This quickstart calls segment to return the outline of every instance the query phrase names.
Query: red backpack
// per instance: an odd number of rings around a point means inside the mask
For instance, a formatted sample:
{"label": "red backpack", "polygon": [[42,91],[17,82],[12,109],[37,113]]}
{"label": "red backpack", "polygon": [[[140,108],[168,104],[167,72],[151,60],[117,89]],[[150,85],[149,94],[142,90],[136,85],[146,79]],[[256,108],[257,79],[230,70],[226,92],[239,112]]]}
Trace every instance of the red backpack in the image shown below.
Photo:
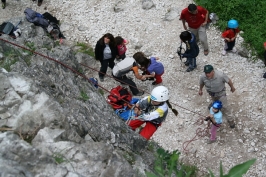
{"label": "red backpack", "polygon": [[119,86],[116,87],[111,89],[110,93],[107,97],[107,102],[115,109],[119,109],[123,108],[128,105],[132,98],[132,97],[131,93],[126,89],[128,88],[123,87],[119,85]]}

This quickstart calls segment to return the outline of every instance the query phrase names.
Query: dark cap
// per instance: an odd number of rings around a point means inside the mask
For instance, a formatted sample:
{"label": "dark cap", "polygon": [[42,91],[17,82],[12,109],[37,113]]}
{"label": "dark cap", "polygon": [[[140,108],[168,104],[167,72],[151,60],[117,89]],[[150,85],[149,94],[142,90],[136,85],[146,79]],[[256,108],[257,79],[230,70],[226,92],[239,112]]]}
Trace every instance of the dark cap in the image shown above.
{"label": "dark cap", "polygon": [[196,10],[197,10],[197,6],[194,4],[189,4],[188,9],[191,13],[192,12]]}
{"label": "dark cap", "polygon": [[211,73],[209,72],[213,71],[213,66],[211,65],[205,65],[204,68],[204,72],[207,73]]}

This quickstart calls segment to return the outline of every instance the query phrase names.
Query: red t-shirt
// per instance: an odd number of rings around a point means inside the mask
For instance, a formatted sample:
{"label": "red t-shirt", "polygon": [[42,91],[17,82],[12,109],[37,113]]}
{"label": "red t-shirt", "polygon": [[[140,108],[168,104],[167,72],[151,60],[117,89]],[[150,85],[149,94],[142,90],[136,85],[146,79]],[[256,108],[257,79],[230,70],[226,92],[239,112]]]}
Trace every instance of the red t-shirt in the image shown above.
{"label": "red t-shirt", "polygon": [[236,34],[240,32],[239,28],[236,28],[235,31],[232,29],[228,29],[223,32],[222,35],[223,38],[229,38],[230,39],[236,36]]}
{"label": "red t-shirt", "polygon": [[188,24],[189,27],[195,29],[199,28],[200,27],[202,23],[204,23],[207,12],[207,10],[200,6],[197,6],[198,13],[196,14],[191,14],[188,10],[188,8],[183,9],[180,16],[180,20],[185,20]]}

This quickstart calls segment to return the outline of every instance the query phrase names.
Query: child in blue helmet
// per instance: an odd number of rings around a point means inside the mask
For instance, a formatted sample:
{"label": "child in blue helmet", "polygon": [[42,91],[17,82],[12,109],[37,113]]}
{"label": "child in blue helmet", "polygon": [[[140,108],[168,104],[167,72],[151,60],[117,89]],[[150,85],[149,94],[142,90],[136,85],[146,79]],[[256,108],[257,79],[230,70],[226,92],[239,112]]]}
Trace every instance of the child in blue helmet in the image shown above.
{"label": "child in blue helmet", "polygon": [[210,138],[207,143],[210,144],[214,142],[216,142],[216,137],[217,129],[221,126],[222,122],[222,114],[221,110],[222,106],[222,102],[218,100],[216,101],[214,101],[211,108],[210,109],[210,113],[205,120],[210,122],[208,122],[209,125],[211,121],[212,123],[211,130],[211,134]]}
{"label": "child in blue helmet", "polygon": [[234,46],[235,46],[235,40],[237,36],[240,31],[238,27],[239,25],[237,20],[231,19],[233,20],[229,20],[227,26],[226,30],[222,33],[222,38],[224,38],[225,44],[224,50],[222,51],[222,55],[226,55],[227,51],[237,52],[237,51]]}

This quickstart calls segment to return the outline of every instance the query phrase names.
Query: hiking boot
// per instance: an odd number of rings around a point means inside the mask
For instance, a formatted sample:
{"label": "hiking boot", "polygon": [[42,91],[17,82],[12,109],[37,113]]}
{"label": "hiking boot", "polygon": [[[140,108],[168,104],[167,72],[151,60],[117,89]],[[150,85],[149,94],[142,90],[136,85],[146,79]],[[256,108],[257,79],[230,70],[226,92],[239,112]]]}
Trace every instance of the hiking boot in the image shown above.
{"label": "hiking boot", "polygon": [[189,66],[189,62],[184,62],[185,66]]}
{"label": "hiking boot", "polygon": [[218,140],[210,140],[210,138],[207,142],[207,144],[211,144],[217,141]]}
{"label": "hiking boot", "polygon": [[158,84],[155,80],[153,83],[152,81],[152,85],[156,85],[159,84],[159,82]]}
{"label": "hiking boot", "polygon": [[234,121],[228,121],[230,128],[235,128],[235,124]]}
{"label": "hiking boot", "polygon": [[225,56],[227,52],[226,50],[223,50],[222,53],[223,56]]}
{"label": "hiking boot", "polygon": [[147,80],[153,81],[154,79],[154,77],[149,77]]}
{"label": "hiking boot", "polygon": [[232,49],[233,54],[234,53],[238,52],[237,51],[235,47]]}
{"label": "hiking boot", "polygon": [[193,68],[189,68],[185,71],[188,72],[193,71],[195,69]]}
{"label": "hiking boot", "polygon": [[38,0],[38,1],[37,5],[40,6],[42,5],[42,0]]}
{"label": "hiking boot", "polygon": [[144,91],[139,91],[138,93],[133,96],[142,96],[144,93]]}
{"label": "hiking boot", "polygon": [[6,5],[6,2],[2,2],[2,9],[5,9]]}
{"label": "hiking boot", "polygon": [[99,79],[102,83],[104,81],[104,77],[100,77],[99,75]]}

